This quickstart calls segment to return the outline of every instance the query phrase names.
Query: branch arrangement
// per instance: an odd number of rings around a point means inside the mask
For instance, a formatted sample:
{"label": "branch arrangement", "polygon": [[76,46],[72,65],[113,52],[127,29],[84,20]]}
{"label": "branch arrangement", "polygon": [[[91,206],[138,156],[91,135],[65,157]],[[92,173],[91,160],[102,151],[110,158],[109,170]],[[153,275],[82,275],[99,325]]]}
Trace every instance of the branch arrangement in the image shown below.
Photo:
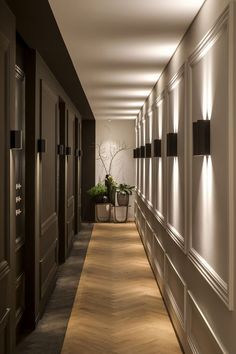
{"label": "branch arrangement", "polygon": [[[112,165],[113,162],[115,158],[120,152],[128,150],[128,149],[125,143],[119,144],[110,144],[108,151],[107,150],[103,143],[95,145],[97,146],[97,150],[98,156],[97,160],[100,160],[102,164],[105,171],[106,175],[111,175]],[[106,162],[108,162],[108,167],[106,166]]]}

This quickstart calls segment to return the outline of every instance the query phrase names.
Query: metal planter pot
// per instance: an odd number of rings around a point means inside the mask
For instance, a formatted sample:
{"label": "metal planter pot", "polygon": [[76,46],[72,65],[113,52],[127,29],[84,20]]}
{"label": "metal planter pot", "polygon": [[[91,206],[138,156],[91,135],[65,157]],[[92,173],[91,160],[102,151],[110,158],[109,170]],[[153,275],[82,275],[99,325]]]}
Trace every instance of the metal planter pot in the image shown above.
{"label": "metal planter pot", "polygon": [[117,193],[117,202],[119,206],[128,206],[129,202],[129,194],[127,194]]}

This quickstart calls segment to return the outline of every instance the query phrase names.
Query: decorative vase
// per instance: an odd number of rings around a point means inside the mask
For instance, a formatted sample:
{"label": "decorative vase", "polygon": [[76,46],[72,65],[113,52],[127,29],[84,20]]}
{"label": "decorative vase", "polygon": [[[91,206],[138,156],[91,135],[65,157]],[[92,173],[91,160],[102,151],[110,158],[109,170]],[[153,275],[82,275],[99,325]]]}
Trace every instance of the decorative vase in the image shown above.
{"label": "decorative vase", "polygon": [[117,202],[119,206],[128,206],[129,202],[129,194],[117,193]]}

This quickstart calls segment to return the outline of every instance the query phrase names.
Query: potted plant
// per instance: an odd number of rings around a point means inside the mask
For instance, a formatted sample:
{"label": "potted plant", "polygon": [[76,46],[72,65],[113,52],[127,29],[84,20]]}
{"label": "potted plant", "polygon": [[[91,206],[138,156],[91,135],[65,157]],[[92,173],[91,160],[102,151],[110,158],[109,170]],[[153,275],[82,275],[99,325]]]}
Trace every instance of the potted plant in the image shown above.
{"label": "potted plant", "polygon": [[129,196],[132,195],[132,191],[133,191],[135,187],[125,184],[120,184],[116,190],[117,192],[117,202],[119,206],[127,206],[129,203]]}
{"label": "potted plant", "polygon": [[111,175],[106,175],[105,180],[105,185],[107,188],[107,192],[108,198],[111,204],[115,205],[115,198],[117,183],[116,183]]}
{"label": "potted plant", "polygon": [[89,189],[88,192],[89,196],[96,202],[94,203],[104,203],[108,201],[107,192],[107,188],[104,184],[100,183],[98,183],[98,184]]}

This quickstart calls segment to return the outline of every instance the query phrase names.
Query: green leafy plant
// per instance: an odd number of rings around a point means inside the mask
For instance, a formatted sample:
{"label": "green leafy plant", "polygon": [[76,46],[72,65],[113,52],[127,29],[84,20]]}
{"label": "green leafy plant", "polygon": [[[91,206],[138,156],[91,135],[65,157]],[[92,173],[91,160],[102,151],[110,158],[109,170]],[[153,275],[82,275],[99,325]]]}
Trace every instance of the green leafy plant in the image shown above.
{"label": "green leafy plant", "polygon": [[135,188],[135,186],[133,186],[125,184],[119,184],[119,185],[116,189],[117,193],[125,195],[132,195],[132,193]]}
{"label": "green leafy plant", "polygon": [[107,188],[107,192],[109,200],[114,206],[115,204],[115,197],[117,185],[117,183],[116,183],[111,175],[106,175],[105,180],[105,184]]}
{"label": "green leafy plant", "polygon": [[98,183],[98,184],[94,186],[87,191],[89,195],[92,199],[98,199],[102,198],[107,195],[107,188],[104,184],[100,183]]}

